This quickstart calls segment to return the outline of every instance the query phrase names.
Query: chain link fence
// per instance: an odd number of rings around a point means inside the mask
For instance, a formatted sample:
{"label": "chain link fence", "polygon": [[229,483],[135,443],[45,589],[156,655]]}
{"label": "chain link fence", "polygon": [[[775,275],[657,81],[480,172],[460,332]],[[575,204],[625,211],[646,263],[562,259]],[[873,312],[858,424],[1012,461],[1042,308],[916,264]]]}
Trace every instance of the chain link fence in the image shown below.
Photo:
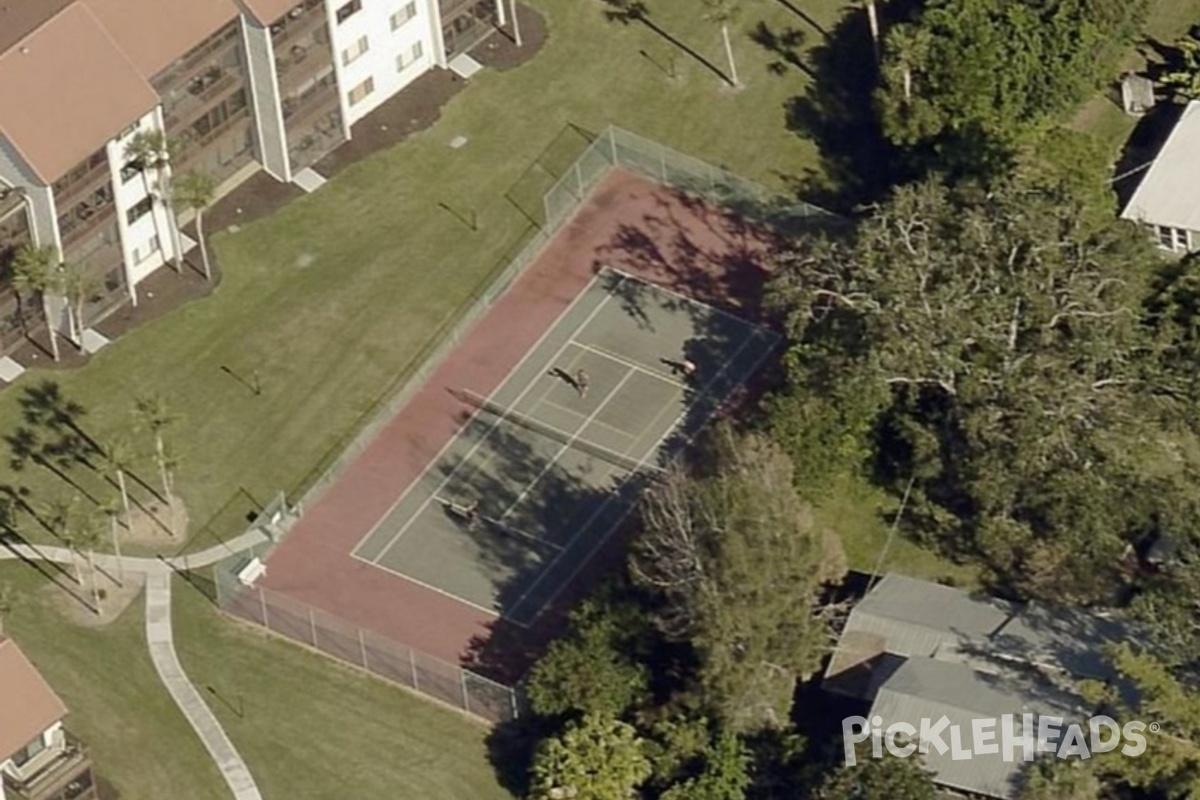
{"label": "chain link fence", "polygon": [[246,586],[237,581],[236,574],[252,557],[248,551],[239,558],[231,558],[217,566],[216,582],[218,602],[222,610],[245,621],[251,622],[349,665],[438,700],[492,724],[508,721],[520,715],[516,690],[386,637],[356,626],[327,612],[260,586]]}
{"label": "chain link fence", "polygon": [[616,127],[609,127],[588,145],[543,197],[545,219],[507,264],[489,275],[415,357],[395,388],[391,387],[373,406],[356,436],[339,446],[339,453],[304,480],[305,493],[297,506],[289,508],[281,492],[250,527],[264,532],[269,540],[219,561],[213,568],[218,606],[225,612],[268,629],[343,662],[436,699],[493,724],[513,719],[521,712],[519,690],[491,680],[409,646],[387,638],[277,592],[241,581],[242,571],[256,559],[265,560],[270,549],[282,539],[305,507],[311,506],[376,435],[379,429],[405,404],[481,316],[536,259],[592,191],[615,168],[621,168],[783,232],[810,225],[836,223],[839,218],[815,206],[782,198],[739,176]]}

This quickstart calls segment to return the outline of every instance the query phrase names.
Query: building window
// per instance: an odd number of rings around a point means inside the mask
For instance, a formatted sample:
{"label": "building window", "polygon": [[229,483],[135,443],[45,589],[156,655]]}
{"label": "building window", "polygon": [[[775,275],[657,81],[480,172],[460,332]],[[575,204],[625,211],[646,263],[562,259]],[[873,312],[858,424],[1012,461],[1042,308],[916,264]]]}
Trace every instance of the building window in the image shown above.
{"label": "building window", "polygon": [[397,30],[417,15],[417,3],[414,1],[408,3],[400,10],[392,14],[390,18],[391,28],[393,31]]}
{"label": "building window", "polygon": [[374,88],[373,77],[368,77],[367,79],[350,90],[349,95],[349,104],[353,106],[365,98],[373,92]]}
{"label": "building window", "polygon": [[151,197],[146,197],[127,210],[127,222],[131,225],[151,211],[153,203]]}
{"label": "building window", "polygon": [[361,10],[362,6],[362,0],[351,0],[338,8],[336,12],[336,19],[339,24],[343,22],[351,16]]}
{"label": "building window", "polygon": [[343,51],[342,56],[343,66],[347,66],[359,58],[368,51],[369,47],[368,36],[362,36],[350,47]]}
{"label": "building window", "polygon": [[418,61],[423,55],[423,42],[417,41],[408,53],[401,53],[397,58],[397,67],[398,71],[402,71]]}
{"label": "building window", "polygon": [[157,236],[152,236],[148,242],[141,246],[134,248],[132,255],[135,264],[141,264],[154,254],[159,251],[160,247],[159,241]]}
{"label": "building window", "polygon": [[18,767],[22,766],[39,753],[45,749],[45,744],[43,738],[39,736],[11,757],[12,762]]}
{"label": "building window", "polygon": [[131,162],[126,164],[121,168],[120,177],[123,184],[128,182],[138,176],[141,172],[139,165],[134,162]]}
{"label": "building window", "polygon": [[1156,226],[1158,242],[1161,248],[1175,252],[1189,252],[1189,232],[1184,229],[1176,228],[1165,226]]}

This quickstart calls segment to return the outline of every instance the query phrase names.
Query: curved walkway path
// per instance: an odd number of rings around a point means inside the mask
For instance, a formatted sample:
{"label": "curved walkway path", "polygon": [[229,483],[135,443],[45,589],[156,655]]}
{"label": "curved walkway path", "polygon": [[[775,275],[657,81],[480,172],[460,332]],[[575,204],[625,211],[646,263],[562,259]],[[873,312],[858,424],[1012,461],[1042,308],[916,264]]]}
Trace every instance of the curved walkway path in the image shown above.
{"label": "curved walkway path", "polygon": [[[235,552],[267,540],[266,536],[258,532],[248,532],[226,543],[195,554],[171,558],[148,558],[95,554],[95,564],[110,569],[120,568],[145,575],[145,615],[147,643],[152,661],[160,678],[215,762],[236,800],[263,800],[249,770],[209,707],[184,672],[174,647],[171,608],[171,579],[174,571],[208,566]],[[68,548],[8,543],[0,552],[0,560],[22,559],[48,561],[64,564],[74,563],[74,555]]]}

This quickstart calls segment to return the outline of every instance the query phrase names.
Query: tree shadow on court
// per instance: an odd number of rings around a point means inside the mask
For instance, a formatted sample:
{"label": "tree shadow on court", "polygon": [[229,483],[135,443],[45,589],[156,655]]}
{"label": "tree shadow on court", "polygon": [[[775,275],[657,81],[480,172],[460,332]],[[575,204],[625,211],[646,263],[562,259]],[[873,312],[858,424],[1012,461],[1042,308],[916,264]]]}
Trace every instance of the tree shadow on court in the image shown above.
{"label": "tree shadow on court", "polygon": [[[644,326],[644,292],[636,286],[622,283],[621,276],[600,271],[609,266],[652,282],[684,296],[759,322],[765,286],[774,258],[789,238],[816,232],[837,232],[847,228],[847,221],[784,197],[762,198],[730,193],[717,204],[711,199],[714,193],[700,194],[679,188],[657,198],[654,210],[645,213],[636,224],[622,223],[599,250],[595,270],[600,273],[609,291],[621,301],[622,307]],[[697,307],[681,298],[678,308]]]}

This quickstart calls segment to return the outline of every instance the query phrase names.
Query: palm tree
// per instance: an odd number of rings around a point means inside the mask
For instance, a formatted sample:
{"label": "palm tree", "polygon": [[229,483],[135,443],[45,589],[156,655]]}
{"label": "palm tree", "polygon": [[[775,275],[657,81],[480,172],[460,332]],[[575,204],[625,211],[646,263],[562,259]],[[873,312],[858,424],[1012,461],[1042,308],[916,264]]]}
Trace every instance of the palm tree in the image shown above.
{"label": "palm tree", "polygon": [[704,16],[706,20],[720,25],[730,71],[729,82],[735,88],[741,86],[734,57],[729,30],[729,26],[735,21],[740,11],[738,0],[704,0],[708,10]]}
{"label": "palm tree", "polygon": [[217,184],[216,178],[208,172],[190,171],[179,177],[174,186],[174,197],[177,202],[193,210],[196,215],[196,231],[206,280],[212,280],[209,258],[202,225],[204,210],[215,200]]}
{"label": "palm tree", "polygon": [[51,505],[49,518],[58,535],[72,552],[77,585],[83,586],[83,582],[77,559],[81,550],[86,551],[86,560],[91,577],[91,591],[93,599],[92,610],[98,614],[102,613],[101,601],[94,559],[94,550],[102,535],[102,527],[94,513],[90,513],[78,505],[76,497],[69,501],[57,501]]}
{"label": "palm tree", "polygon": [[79,564],[75,556],[79,555],[75,547],[75,534],[77,525],[76,521],[77,513],[74,499],[67,501],[59,499],[46,504],[43,514],[44,522],[51,532],[65,543],[72,554],[72,564],[75,582],[82,587],[83,582]]}
{"label": "palm tree", "polygon": [[164,443],[164,431],[178,419],[170,411],[164,398],[157,393],[138,397],[135,401],[135,415],[141,426],[152,432],[155,442],[155,460],[159,470],[164,492],[164,502],[170,503],[173,492],[173,478],[170,468],[171,462]]}
{"label": "palm tree", "polygon": [[79,348],[83,349],[83,331],[86,326],[84,311],[86,302],[95,285],[93,280],[79,264],[64,262],[59,264],[54,275],[53,290],[67,301],[68,322],[71,329],[71,335]]}
{"label": "palm tree", "polygon": [[[142,171],[147,191],[152,197],[156,197],[163,203],[166,210],[174,253],[173,262],[177,271],[182,270],[182,242],[177,223],[171,208],[171,198],[170,165],[181,154],[183,145],[180,140],[166,135],[163,131],[158,130],[138,131],[127,146],[125,154],[128,159],[135,162]],[[156,177],[156,190],[152,188],[146,175],[148,170],[153,170]]]}
{"label": "palm tree", "polygon": [[115,498],[108,497],[99,505],[99,511],[106,517],[115,555],[118,561],[118,585],[123,585],[124,576],[119,534],[118,533],[118,522],[122,509],[122,503]]}
{"label": "palm tree", "polygon": [[40,299],[43,317],[46,325],[53,359],[57,362],[60,358],[55,326],[53,324],[49,304],[49,294],[54,283],[53,275],[59,262],[57,250],[52,246],[35,247],[26,245],[18,251],[13,263],[13,285],[15,292],[36,295]]}
{"label": "palm tree", "polygon": [[127,530],[132,528],[132,522],[130,504],[126,476],[132,456],[129,445],[123,439],[109,443],[103,450],[102,456],[105,472],[111,474],[116,480],[125,517]]}

